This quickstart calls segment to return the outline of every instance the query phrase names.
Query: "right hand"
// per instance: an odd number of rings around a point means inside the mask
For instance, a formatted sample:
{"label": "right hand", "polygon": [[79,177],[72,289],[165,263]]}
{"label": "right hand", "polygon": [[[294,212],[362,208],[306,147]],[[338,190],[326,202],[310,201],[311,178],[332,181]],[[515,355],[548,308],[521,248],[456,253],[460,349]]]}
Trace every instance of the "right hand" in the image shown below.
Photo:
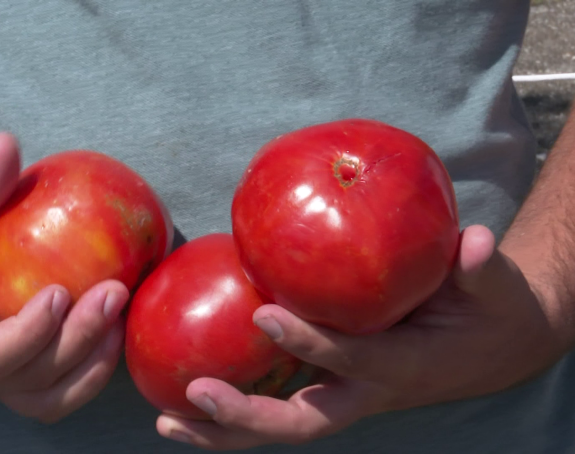
{"label": "right hand", "polygon": [[[0,402],[22,416],[34,418],[45,423],[56,422],[79,408],[96,396],[107,383],[113,372],[119,359],[123,345],[124,325],[121,313],[129,298],[129,292],[121,282],[109,280],[99,283],[88,291],[71,307],[71,298],[66,289],[58,285],[52,285],[42,290],[29,301],[18,314],[0,322]],[[17,143],[14,137],[8,134],[0,134],[0,206],[8,199],[16,186],[19,174],[20,160]]]}

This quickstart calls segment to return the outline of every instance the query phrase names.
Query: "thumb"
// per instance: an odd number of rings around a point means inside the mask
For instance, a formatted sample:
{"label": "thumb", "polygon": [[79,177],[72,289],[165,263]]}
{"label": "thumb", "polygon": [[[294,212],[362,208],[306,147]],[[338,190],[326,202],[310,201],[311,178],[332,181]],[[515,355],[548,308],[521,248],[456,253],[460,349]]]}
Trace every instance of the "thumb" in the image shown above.
{"label": "thumb", "polygon": [[467,228],[462,232],[458,257],[456,263],[452,272],[452,276],[455,286],[466,293],[476,293],[482,284],[482,276],[488,264],[494,256],[495,250],[495,238],[493,234],[487,227],[480,225],[474,225]]}
{"label": "thumb", "polygon": [[6,202],[17,186],[20,168],[20,158],[17,141],[13,135],[6,133],[0,133],[0,206]]}

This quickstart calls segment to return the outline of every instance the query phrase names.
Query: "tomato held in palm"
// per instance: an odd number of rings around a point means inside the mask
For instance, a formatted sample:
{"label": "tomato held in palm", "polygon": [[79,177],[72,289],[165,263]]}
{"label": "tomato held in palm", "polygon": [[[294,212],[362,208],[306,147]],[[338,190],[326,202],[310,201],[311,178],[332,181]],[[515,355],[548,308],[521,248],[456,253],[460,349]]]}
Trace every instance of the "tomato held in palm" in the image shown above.
{"label": "tomato held in palm", "polygon": [[232,204],[233,233],[243,267],[253,284],[272,300],[305,320],[351,334],[365,334],[385,329],[404,317],[438,288],[453,267],[459,243],[458,213],[452,182],[440,159],[426,143],[407,132],[374,120],[348,119],[304,128],[278,137],[263,146],[250,162],[237,187]]}
{"label": "tomato held in palm", "polygon": [[195,378],[210,377],[225,381],[245,393],[275,396],[299,368],[300,361],[282,350],[261,331],[252,321],[253,312],[266,302],[247,279],[240,265],[231,234],[220,233],[208,235],[189,241],[175,251],[146,279],[135,295],[128,313],[126,336],[126,359],[129,371],[137,388],[148,401],[161,411],[193,419],[209,419],[209,416],[186,399],[186,388]]}
{"label": "tomato held in palm", "polygon": [[0,320],[16,314],[33,295],[47,285],[60,284],[68,289],[74,302],[90,287],[105,279],[118,279],[132,291],[144,277],[163,260],[170,249],[173,237],[172,221],[162,202],[145,180],[133,170],[121,162],[101,153],[85,150],[72,150],[51,155],[33,164],[21,173],[16,190],[0,212]]}

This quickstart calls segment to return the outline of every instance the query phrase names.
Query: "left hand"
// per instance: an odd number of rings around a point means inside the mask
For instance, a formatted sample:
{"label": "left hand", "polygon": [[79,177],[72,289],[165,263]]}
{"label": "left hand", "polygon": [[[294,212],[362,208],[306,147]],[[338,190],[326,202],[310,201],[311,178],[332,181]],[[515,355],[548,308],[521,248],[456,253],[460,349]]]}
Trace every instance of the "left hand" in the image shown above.
{"label": "left hand", "polygon": [[161,435],[209,449],[241,449],[269,443],[299,444],[336,432],[364,417],[372,414],[479,396],[508,388],[536,375],[557,361],[568,348],[551,321],[557,318],[511,259],[496,249],[493,234],[483,226],[471,226],[463,232],[458,260],[453,272],[438,292],[402,322],[383,332],[367,336],[350,336],[304,322],[276,304],[265,305],[254,312],[254,321],[282,348],[326,371],[319,382],[298,391],[286,400],[257,396],[246,396],[224,382],[209,378],[196,379],[187,388],[187,398],[213,416],[214,421],[190,421],[167,415],[160,416],[156,427]]}

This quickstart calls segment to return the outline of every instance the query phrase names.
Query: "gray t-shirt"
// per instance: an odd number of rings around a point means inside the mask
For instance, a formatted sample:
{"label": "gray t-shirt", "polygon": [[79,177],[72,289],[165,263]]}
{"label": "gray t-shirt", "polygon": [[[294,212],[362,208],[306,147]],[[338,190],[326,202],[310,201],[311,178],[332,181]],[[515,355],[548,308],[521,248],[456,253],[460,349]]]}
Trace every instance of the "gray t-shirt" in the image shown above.
{"label": "gray t-shirt", "polygon": [[[92,148],[118,157],[142,174],[160,192],[185,238],[230,229],[230,204],[236,182],[255,150],[276,135],[307,125],[347,117],[377,118],[417,134],[437,150],[454,179],[463,227],[472,223],[485,223],[501,237],[531,184],[535,163],[535,143],[509,76],[526,26],[529,0],[268,0],[164,0],[160,1],[124,0],[4,0],[0,8],[0,129],[13,131],[21,140],[25,164],[66,148]],[[546,375],[517,389],[482,398],[371,417],[336,435],[296,448],[285,446],[264,447],[255,452],[340,453],[527,454],[575,452],[574,358],[567,357]],[[122,362],[109,385],[97,399],[55,426],[44,426],[0,408],[0,450],[3,454],[178,453],[198,452],[193,448],[162,439],[155,431],[156,411],[137,393]]]}

